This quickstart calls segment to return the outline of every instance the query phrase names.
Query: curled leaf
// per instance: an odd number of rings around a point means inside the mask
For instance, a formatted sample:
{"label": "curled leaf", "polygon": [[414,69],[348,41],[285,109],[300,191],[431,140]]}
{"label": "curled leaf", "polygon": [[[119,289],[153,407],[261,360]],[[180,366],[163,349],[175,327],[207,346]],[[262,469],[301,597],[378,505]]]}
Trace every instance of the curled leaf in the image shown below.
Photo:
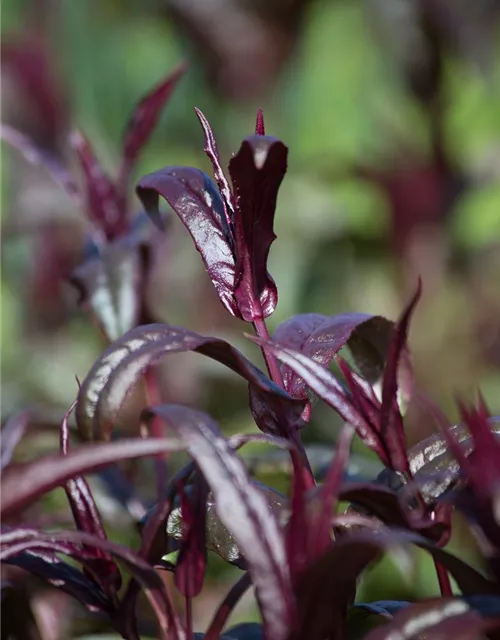
{"label": "curled leaf", "polygon": [[112,610],[113,605],[107,594],[101,590],[95,582],[78,569],[61,560],[54,551],[46,550],[20,552],[10,558],[2,558],[2,562],[9,565],[16,566],[36,576],[57,587],[69,595],[75,598],[91,611],[99,611],[108,612]]}
{"label": "curled leaf", "polygon": [[208,175],[198,169],[181,167],[167,167],[140,179],[136,189],[137,195],[145,210],[157,226],[163,228],[162,219],[158,208],[159,196],[164,197],[188,230],[204,262],[207,271],[222,303],[232,315],[239,317],[238,307],[234,297],[236,260],[230,238],[231,234],[226,217],[224,202],[216,186]]}
{"label": "curled leaf", "polygon": [[278,191],[287,169],[288,148],[280,141],[270,136],[253,135],[245,139],[238,152],[229,162],[229,171],[233,185],[235,208],[234,228],[237,259],[236,268],[237,277],[234,292],[242,318],[249,322],[272,314],[277,304],[277,287],[267,271],[267,262],[270,246],[276,237],[273,228]]}
{"label": "curled leaf", "polygon": [[[273,342],[293,349],[311,358],[317,363],[328,369],[338,351],[347,345],[351,351],[356,365],[366,380],[373,384],[380,379],[384,368],[390,338],[394,323],[382,317],[358,313],[349,313],[332,316],[312,313],[294,315],[279,325],[273,336]],[[294,396],[305,396],[307,392],[305,381],[284,363],[281,367],[286,389]]]}
{"label": "curled leaf", "polygon": [[119,411],[128,394],[148,367],[162,359],[166,354],[190,351],[198,352],[220,362],[234,371],[266,395],[280,398],[286,405],[302,404],[302,401],[293,399],[283,390],[271,381],[241,353],[226,342],[220,339],[202,336],[186,329],[163,324],[152,324],[138,327],[130,331],[111,345],[96,362],[82,383],[79,391],[76,418],[79,431],[87,439],[98,438],[105,439],[109,438],[114,427]]}

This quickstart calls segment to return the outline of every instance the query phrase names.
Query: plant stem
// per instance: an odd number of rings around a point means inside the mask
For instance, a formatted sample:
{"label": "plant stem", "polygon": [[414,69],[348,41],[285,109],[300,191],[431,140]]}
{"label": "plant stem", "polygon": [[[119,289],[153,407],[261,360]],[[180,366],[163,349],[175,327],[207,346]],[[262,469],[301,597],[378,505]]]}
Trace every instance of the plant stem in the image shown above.
{"label": "plant stem", "polygon": [[[303,467],[305,475],[305,482],[308,489],[316,486],[313,472],[300,435],[296,428],[289,429],[285,436],[289,438],[297,447],[301,455],[303,462]],[[277,358],[272,354],[266,352],[265,347],[260,347],[266,363],[267,368],[270,378],[279,386],[283,389],[285,389],[283,378],[279,366]],[[253,322],[253,327],[256,335],[261,338],[269,341],[270,337],[265,320],[262,316],[261,318],[255,318]]]}
{"label": "plant stem", "polygon": [[[151,366],[146,370],[145,377],[147,404],[153,406],[161,404],[161,400],[156,373]],[[157,489],[158,498],[161,499],[166,483],[167,478],[166,467],[166,462],[167,454],[159,453],[155,458]],[[151,423],[151,433],[153,437],[163,437],[164,433],[161,421],[158,417],[154,417]]]}
{"label": "plant stem", "polygon": [[191,597],[186,597],[185,600],[186,607],[185,605],[186,628],[186,636],[188,640],[193,640],[192,621],[192,608]]}
{"label": "plant stem", "polygon": [[[284,389],[284,384],[277,358],[272,354],[267,353],[264,347],[260,347],[265,360],[269,375],[274,382]],[[253,322],[254,331],[257,336],[264,339],[269,340],[270,336],[264,318],[255,318]]]}
{"label": "plant stem", "polygon": [[240,578],[232,587],[216,611],[208,629],[205,635],[205,640],[218,640],[229,617],[234,608],[242,596],[251,585],[251,580],[247,571]]}
{"label": "plant stem", "polygon": [[448,572],[445,567],[436,560],[434,562],[438,579],[441,595],[444,597],[452,597],[453,595],[451,584]]}

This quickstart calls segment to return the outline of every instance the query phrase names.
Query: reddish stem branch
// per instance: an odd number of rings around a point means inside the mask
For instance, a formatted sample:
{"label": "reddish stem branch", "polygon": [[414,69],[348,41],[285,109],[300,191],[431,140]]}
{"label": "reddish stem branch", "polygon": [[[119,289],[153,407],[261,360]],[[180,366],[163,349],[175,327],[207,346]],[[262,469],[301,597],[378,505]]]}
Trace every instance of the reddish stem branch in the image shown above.
{"label": "reddish stem branch", "polygon": [[[267,353],[264,347],[260,347],[271,379],[282,388],[284,388],[284,384],[277,358],[273,354]],[[264,318],[255,318],[253,324],[255,333],[258,337],[269,340],[270,336]]]}
{"label": "reddish stem branch", "polygon": [[436,560],[434,562],[438,579],[441,595],[444,597],[452,597],[453,595],[450,579],[448,572],[445,567]]}
{"label": "reddish stem branch", "polygon": [[[291,428],[286,435],[296,446],[300,452],[303,463],[304,476],[306,486],[310,488],[316,486],[316,484],[310,463],[308,458],[299,432],[295,428]],[[272,354],[266,352],[265,347],[260,347],[266,363],[267,368],[270,378],[279,386],[284,389],[284,383],[277,358]],[[270,337],[266,323],[264,318],[256,318],[253,322],[253,327],[256,335],[261,338],[269,341]]]}
{"label": "reddish stem branch", "polygon": [[[152,406],[156,406],[162,403],[161,395],[159,389],[157,376],[155,370],[150,366],[145,372],[146,396],[148,405]],[[167,453],[160,453],[155,457],[157,488],[157,494],[159,499],[161,498],[167,481],[166,466]],[[158,438],[165,437],[161,419],[156,416],[152,420],[150,424],[151,436]]]}
{"label": "reddish stem branch", "polygon": [[218,640],[231,613],[240,599],[251,585],[251,580],[247,571],[232,587],[219,607],[216,612],[205,635],[205,640]]}

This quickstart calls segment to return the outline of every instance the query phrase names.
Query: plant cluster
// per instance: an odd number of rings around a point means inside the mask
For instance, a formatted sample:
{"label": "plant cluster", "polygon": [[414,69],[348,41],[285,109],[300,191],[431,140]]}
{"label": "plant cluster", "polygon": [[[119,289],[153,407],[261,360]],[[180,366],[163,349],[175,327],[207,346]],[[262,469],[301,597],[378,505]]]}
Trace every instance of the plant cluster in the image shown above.
{"label": "plant cluster", "polygon": [[[407,343],[410,320],[421,293],[421,284],[395,324],[384,317],[355,313],[328,316],[309,312],[289,318],[270,337],[265,322],[277,307],[278,289],[267,269],[278,192],[287,170],[288,149],[283,142],[266,134],[262,110],[258,112],[254,134],[245,138],[225,170],[209,121],[196,109],[215,180],[196,167],[168,166],[140,179],[135,190],[146,214],[131,220],[126,202],[131,171],[183,71],[181,67],[139,102],[125,131],[122,162],[116,180],[104,174],[88,140],[78,132],[70,137],[84,176],[83,191],[65,166],[13,129],[4,128],[2,135],[32,160],[43,163],[62,186],[82,205],[92,226],[85,261],[72,276],[84,305],[110,343],[79,386],[77,398],[60,424],[60,451],[20,463],[12,455],[30,422],[30,412],[12,418],[1,430],[1,562],[33,574],[72,596],[122,636],[131,640],[150,635],[175,640],[203,638],[290,640],[500,637],[500,518],[497,499],[500,485],[500,447],[497,422],[480,399],[477,407],[460,406],[463,423],[452,426],[430,401],[424,401],[441,432],[408,449],[402,414],[414,391],[411,361]],[[166,217],[158,207],[162,197],[189,231],[224,308],[254,330],[246,336],[260,347],[268,372],[262,371],[227,341],[152,320],[144,298],[154,226],[164,230]],[[120,410],[143,375],[154,385],[154,365],[171,353],[196,352],[221,363],[247,382],[249,408],[259,431],[226,438],[212,417],[190,406],[170,404],[145,408],[135,437],[122,438],[115,432]],[[142,456],[154,456],[158,462],[160,498],[141,523],[141,546],[135,551],[109,540],[85,475]],[[362,573],[388,551],[413,544],[433,557],[442,596],[414,603],[405,601],[357,602],[356,591]],[[208,550],[241,569],[242,574],[215,612],[205,633],[192,629],[192,601],[203,589]],[[316,398],[330,406],[344,421],[334,455],[320,476],[311,463],[300,434],[309,422]],[[263,441],[286,452],[292,469],[288,496],[258,482],[237,451],[248,443]],[[55,487],[64,487],[75,522],[74,530],[30,526],[25,510]],[[475,532],[484,557],[484,573],[444,549],[451,535],[453,510],[461,511]],[[385,470],[370,482],[345,478],[354,436],[377,454]],[[252,585],[261,621],[225,628],[233,608]],[[16,616],[5,606],[2,627],[7,637],[39,637],[29,615]],[[186,450],[192,460],[166,483],[162,462],[164,454]],[[137,614],[136,604],[142,591],[156,616],[157,630],[150,631]],[[181,617],[163,574],[173,572],[175,587],[186,603]],[[81,443],[70,447],[69,418],[73,410]],[[3,603],[16,602],[16,584],[2,583]]]}

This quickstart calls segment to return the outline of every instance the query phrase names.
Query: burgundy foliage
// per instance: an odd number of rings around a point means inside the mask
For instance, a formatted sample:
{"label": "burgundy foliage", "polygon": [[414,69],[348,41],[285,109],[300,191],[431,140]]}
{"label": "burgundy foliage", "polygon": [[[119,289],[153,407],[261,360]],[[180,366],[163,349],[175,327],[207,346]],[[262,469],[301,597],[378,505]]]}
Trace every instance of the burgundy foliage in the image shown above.
{"label": "burgundy foliage", "polygon": [[[497,638],[500,615],[500,451],[498,419],[491,417],[482,399],[476,408],[460,404],[462,424],[450,425],[437,409],[434,413],[441,432],[408,449],[404,426],[404,407],[411,398],[414,385],[408,343],[410,321],[421,294],[421,282],[396,323],[380,316],[302,314],[284,321],[270,338],[265,321],[277,305],[277,287],[267,270],[279,187],[286,173],[288,149],[282,142],[266,134],[262,110],[258,111],[254,134],[246,138],[230,161],[227,178],[211,127],[197,109],[216,182],[193,167],[167,167],[141,179],[136,190],[151,220],[163,227],[158,201],[163,196],[190,232],[222,303],[231,315],[253,325],[252,340],[260,346],[267,368],[266,374],[226,341],[167,324],[147,324],[143,293],[152,225],[144,214],[132,224],[128,216],[127,184],[136,161],[182,73],[180,68],[139,101],[124,134],[121,166],[115,181],[104,174],[88,140],[79,132],[71,138],[84,175],[84,189],[77,192],[59,160],[10,128],[3,133],[31,159],[44,163],[71,192],[85,202],[93,230],[86,260],[73,275],[84,301],[111,342],[80,384],[75,411],[77,434],[84,444],[70,444],[69,416],[73,406],[60,424],[60,450],[20,463],[15,452],[31,422],[30,411],[13,418],[2,429],[1,466],[2,527],[0,557],[6,569],[34,575],[78,601],[126,639],[155,635],[167,639],[216,638],[283,640],[345,640],[361,636],[354,626],[362,620],[366,639],[468,636],[481,633]],[[192,407],[154,402],[137,422],[137,438],[120,437],[120,410],[141,377],[167,354],[196,352],[219,362],[248,383],[250,410],[258,431],[226,437],[212,417]],[[85,476],[132,459],[185,451],[192,459],[161,487],[158,501],[138,525],[141,538],[136,552],[108,539],[95,492]],[[416,603],[402,601],[356,603],[358,580],[387,551],[418,547],[434,560],[442,597]],[[206,634],[192,630],[192,600],[202,592],[210,550],[243,571],[215,612]],[[312,412],[314,395],[330,406],[344,422],[335,449],[320,474],[301,439]],[[291,477],[287,496],[255,479],[238,449],[252,441],[275,445],[286,454]],[[486,568],[484,574],[444,548],[451,534],[451,511],[456,508],[465,515],[477,537]],[[30,510],[35,502],[58,487],[65,490],[75,527],[39,526],[31,522]],[[354,482],[347,480],[354,436],[376,452],[383,469],[379,475]],[[252,585],[261,621],[224,630],[235,605]],[[20,589],[6,584],[2,591],[30,621],[30,606]],[[137,605],[142,592],[154,613],[157,627],[151,632]],[[182,619],[169,588],[176,588],[186,603]],[[175,573],[172,582],[165,581],[165,570]],[[175,436],[163,437],[164,427]]]}

